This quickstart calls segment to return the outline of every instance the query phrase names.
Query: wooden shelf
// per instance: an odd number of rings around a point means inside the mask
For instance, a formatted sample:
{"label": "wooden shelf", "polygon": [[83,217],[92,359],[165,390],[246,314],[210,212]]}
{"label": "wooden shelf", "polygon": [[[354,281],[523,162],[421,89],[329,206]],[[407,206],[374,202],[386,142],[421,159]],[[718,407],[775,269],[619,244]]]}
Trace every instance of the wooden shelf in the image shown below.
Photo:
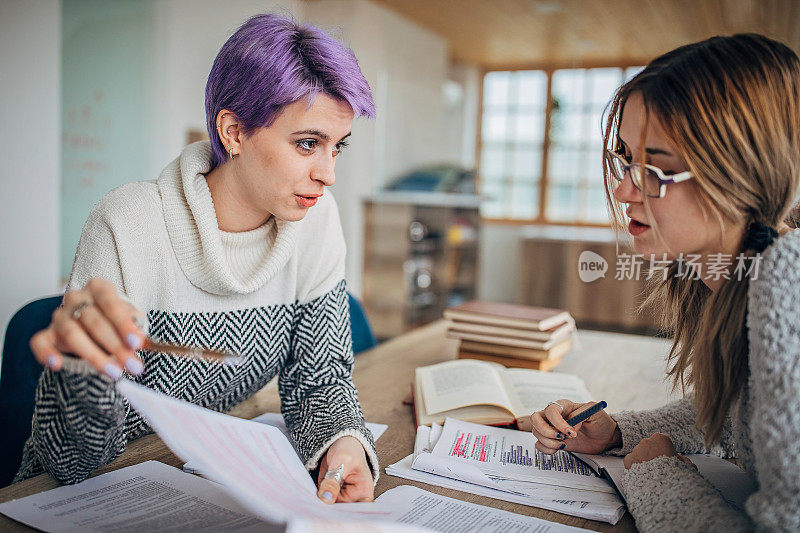
{"label": "wooden shelf", "polygon": [[414,194],[382,194],[364,201],[365,218],[364,287],[363,301],[366,313],[378,338],[389,338],[426,323],[441,318],[444,308],[475,297],[478,275],[479,240],[481,219],[478,208],[479,199],[465,195],[457,195],[412,193]]}

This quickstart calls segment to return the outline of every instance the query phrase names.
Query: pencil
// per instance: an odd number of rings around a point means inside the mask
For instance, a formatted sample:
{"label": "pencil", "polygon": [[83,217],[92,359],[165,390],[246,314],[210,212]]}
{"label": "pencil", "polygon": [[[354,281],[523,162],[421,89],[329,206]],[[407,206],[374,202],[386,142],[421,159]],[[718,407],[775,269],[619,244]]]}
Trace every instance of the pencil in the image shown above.
{"label": "pencil", "polygon": [[588,418],[603,409],[607,408],[607,404],[605,401],[601,401],[596,404],[592,406],[588,409],[569,419],[567,422],[570,426],[574,426]]}
{"label": "pencil", "polygon": [[157,342],[149,338],[146,338],[142,349],[153,352],[167,353],[173,355],[199,359],[208,359],[217,362],[228,364],[237,364],[243,361],[242,357],[218,350],[203,348],[193,347]]}
{"label": "pencil", "polygon": [[[180,345],[156,342],[146,337],[142,350],[167,354],[180,357],[196,359],[203,359],[226,365],[236,365],[244,361],[243,357],[217,350],[184,346]],[[99,372],[85,360],[74,356],[65,355],[62,359],[62,366],[60,370],[70,373],[82,375],[95,374]]]}

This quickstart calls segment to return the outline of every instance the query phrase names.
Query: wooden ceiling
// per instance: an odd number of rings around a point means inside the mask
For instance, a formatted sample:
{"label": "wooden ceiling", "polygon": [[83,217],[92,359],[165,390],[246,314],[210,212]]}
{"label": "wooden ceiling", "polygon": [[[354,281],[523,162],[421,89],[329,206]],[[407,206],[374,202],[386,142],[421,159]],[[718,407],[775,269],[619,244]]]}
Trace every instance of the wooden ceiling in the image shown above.
{"label": "wooden ceiling", "polygon": [[577,66],[643,64],[658,55],[681,45],[701,40],[711,36],[745,32],[758,32],[779,40],[800,52],[800,0],[372,0],[393,10],[442,36],[449,42],[452,58],[456,61],[475,64],[488,69],[527,67],[547,68]]}

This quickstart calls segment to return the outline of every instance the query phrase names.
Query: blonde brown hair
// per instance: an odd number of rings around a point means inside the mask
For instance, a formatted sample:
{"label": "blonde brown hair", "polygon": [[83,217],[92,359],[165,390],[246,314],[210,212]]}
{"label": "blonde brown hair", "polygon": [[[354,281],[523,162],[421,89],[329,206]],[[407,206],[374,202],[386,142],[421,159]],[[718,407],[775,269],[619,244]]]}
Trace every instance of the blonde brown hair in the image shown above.
{"label": "blonde brown hair", "polygon": [[[705,218],[725,228],[740,223],[746,228],[755,223],[776,229],[790,213],[800,178],[800,61],[795,53],[783,44],[757,34],[742,34],[726,37],[716,37],[676,49],[652,61],[646,68],[619,89],[611,103],[604,136],[604,147],[620,151],[619,127],[626,100],[634,93],[640,94],[645,102],[646,115],[642,138],[649,120],[657,119],[694,176]],[[673,260],[665,280],[656,282],[644,303],[660,310],[663,328],[675,338],[669,355],[673,384],[693,391],[698,428],[703,431],[708,446],[718,442],[726,417],[748,379],[748,347],[746,320],[748,281],[731,276],[713,293],[701,280],[678,276],[679,263]],[[606,194],[616,228],[624,219],[621,205],[612,198],[616,183],[610,172],[610,158],[604,153],[604,174]],[[741,252],[750,257],[757,252],[743,244]],[[650,213],[649,200],[643,195],[644,208]],[[653,231],[660,238],[656,224]]]}

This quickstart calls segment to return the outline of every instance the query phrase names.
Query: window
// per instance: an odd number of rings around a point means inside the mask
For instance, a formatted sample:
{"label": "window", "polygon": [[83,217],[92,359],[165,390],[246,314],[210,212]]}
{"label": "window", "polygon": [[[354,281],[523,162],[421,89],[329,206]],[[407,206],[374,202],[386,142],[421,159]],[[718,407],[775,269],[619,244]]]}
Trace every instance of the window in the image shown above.
{"label": "window", "polygon": [[[481,137],[480,180],[482,194],[489,199],[482,205],[482,215],[487,218],[524,220],[540,222],[606,224],[607,218],[602,180],[602,118],[604,109],[620,85],[639,71],[641,67],[626,68],[564,69],[550,73],[541,70],[488,72],[484,79]],[[544,135],[549,111],[549,135]],[[549,109],[546,104],[549,95],[551,102]]]}

